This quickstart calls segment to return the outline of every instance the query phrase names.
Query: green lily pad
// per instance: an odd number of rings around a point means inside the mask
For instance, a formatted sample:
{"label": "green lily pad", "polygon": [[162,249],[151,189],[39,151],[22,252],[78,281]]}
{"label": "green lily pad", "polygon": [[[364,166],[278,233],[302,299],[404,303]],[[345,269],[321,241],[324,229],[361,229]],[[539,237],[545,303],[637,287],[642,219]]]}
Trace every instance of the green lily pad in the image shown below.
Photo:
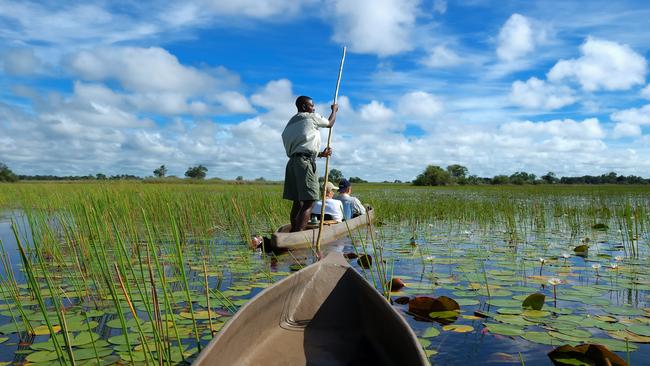
{"label": "green lily pad", "polygon": [[437,328],[433,327],[428,327],[422,335],[423,338],[432,338],[437,336],[441,333],[440,332]]}
{"label": "green lily pad", "polygon": [[614,315],[629,316],[635,316],[644,315],[644,311],[643,310],[631,307],[621,306],[608,306],[603,308],[603,310],[609,313]]}
{"label": "green lily pad", "polygon": [[486,302],[490,305],[498,307],[519,307],[521,306],[521,302],[511,299],[490,299]]}
{"label": "green lily pad", "polygon": [[524,327],[527,326],[535,324],[531,322],[518,315],[498,315],[494,317],[494,319],[502,323],[509,324],[517,326],[522,326]]}
{"label": "green lily pad", "polygon": [[521,335],[521,337],[531,342],[547,345],[557,345],[562,344],[562,341],[556,338],[551,337],[547,332],[526,332]]}
{"label": "green lily pad", "polygon": [[477,305],[480,303],[479,301],[475,299],[461,298],[457,298],[456,301],[460,306],[470,306]]}
{"label": "green lily pad", "polygon": [[37,363],[57,360],[58,356],[57,352],[53,351],[48,351],[42,350],[44,351],[37,351],[27,355],[26,359],[27,361]]}
{"label": "green lily pad", "polygon": [[458,316],[459,312],[455,310],[451,310],[447,311],[441,311],[433,312],[429,313],[429,316],[434,319],[454,318]]}
{"label": "green lily pad", "polygon": [[504,324],[491,323],[487,323],[483,325],[485,325],[491,333],[509,336],[520,336],[525,332],[521,328],[516,326]]}
{"label": "green lily pad", "polygon": [[632,333],[642,336],[650,337],[650,326],[644,325],[631,325],[627,327],[627,330]]}
{"label": "green lily pad", "polygon": [[527,308],[535,310],[540,310],[543,308],[545,300],[545,295],[541,293],[535,293],[530,295],[523,301],[522,306],[523,308]]}
{"label": "green lily pad", "polygon": [[509,315],[518,315],[522,313],[523,313],[524,310],[520,308],[498,308],[496,312],[500,314]]}
{"label": "green lily pad", "polygon": [[525,310],[521,315],[526,317],[535,318],[547,317],[551,314],[549,311],[539,310]]}
{"label": "green lily pad", "polygon": [[586,341],[589,337],[572,336],[572,335],[567,334],[553,331],[548,331],[549,335],[556,338],[567,341],[582,343],[586,342]]}

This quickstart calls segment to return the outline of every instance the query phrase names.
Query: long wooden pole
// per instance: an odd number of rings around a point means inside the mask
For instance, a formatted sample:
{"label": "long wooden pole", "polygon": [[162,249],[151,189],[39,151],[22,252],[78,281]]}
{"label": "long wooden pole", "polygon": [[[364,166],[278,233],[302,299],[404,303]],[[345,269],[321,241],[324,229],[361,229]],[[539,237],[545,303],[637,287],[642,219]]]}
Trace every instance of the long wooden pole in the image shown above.
{"label": "long wooden pole", "polygon": [[[325,165],[325,171],[323,187],[322,203],[321,207],[320,222],[316,245],[317,251],[320,251],[320,246],[323,228],[324,228],[325,207],[326,197],[326,187],[328,182],[329,168],[329,157],[327,155]],[[343,67],[345,59],[346,51],[346,47],[344,47],[339,70],[335,91],[333,104],[337,104],[339,88],[342,75]],[[332,132],[333,127],[330,127],[329,130],[327,143],[327,147],[329,150],[331,144]]]}

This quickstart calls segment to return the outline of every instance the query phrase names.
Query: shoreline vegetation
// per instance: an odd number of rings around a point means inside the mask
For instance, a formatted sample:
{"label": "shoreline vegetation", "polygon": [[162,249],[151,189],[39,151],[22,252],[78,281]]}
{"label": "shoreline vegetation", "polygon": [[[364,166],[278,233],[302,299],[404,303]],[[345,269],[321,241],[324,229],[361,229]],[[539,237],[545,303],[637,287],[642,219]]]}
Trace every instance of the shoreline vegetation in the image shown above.
{"label": "shoreline vegetation", "polygon": [[[549,172],[539,177],[535,174],[522,171],[518,171],[510,175],[499,174],[492,177],[480,177],[474,174],[469,174],[468,168],[458,164],[451,164],[444,169],[440,166],[430,165],[412,181],[392,180],[394,181],[370,182],[358,177],[349,177],[351,183],[390,183],[420,186],[435,186],[458,185],[480,186],[485,185],[528,185],[551,184],[578,185],[645,185],[650,184],[650,179],[634,175],[624,176],[612,171],[601,175],[565,176],[559,177],[553,172]],[[101,173],[77,176],[37,175],[26,175],[16,174],[5,164],[0,161],[0,182],[39,181],[67,182],[80,181],[142,181],[146,183],[170,183],[174,184],[183,183],[252,184],[283,184],[283,181],[268,180],[262,176],[252,179],[246,179],[242,176],[238,176],[234,179],[223,179],[218,177],[206,178],[208,170],[204,165],[190,166],[185,173],[185,178],[174,176],[167,176],[168,170],[164,164],[153,170],[154,175],[145,177],[129,174],[108,175]],[[330,169],[330,181],[336,183],[345,176],[339,169]]]}

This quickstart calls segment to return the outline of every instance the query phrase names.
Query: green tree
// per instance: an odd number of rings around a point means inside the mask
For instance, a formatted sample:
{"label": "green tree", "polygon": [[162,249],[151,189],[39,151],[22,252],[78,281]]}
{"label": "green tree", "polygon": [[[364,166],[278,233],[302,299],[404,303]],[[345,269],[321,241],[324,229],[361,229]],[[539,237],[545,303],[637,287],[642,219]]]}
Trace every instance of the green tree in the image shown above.
{"label": "green tree", "polygon": [[447,171],[453,179],[459,182],[464,181],[468,172],[467,168],[461,165],[457,164],[455,164],[447,166]]}
{"label": "green tree", "polygon": [[337,169],[331,169],[328,176],[328,181],[332,182],[334,184],[338,184],[344,177],[341,171]]}
{"label": "green tree", "polygon": [[534,184],[535,182],[536,176],[537,175],[524,172],[515,172],[509,177],[510,183],[519,185],[528,184]]}
{"label": "green tree", "polygon": [[185,174],[186,177],[194,179],[204,179],[208,170],[205,166],[201,165],[200,165],[188,168]]}
{"label": "green tree", "polygon": [[509,182],[509,177],[505,175],[496,175],[491,179],[490,183],[494,185],[508,184]]}
{"label": "green tree", "polygon": [[107,176],[105,174],[101,173],[97,173],[95,177],[95,179],[100,180],[106,180],[107,178]]}
{"label": "green tree", "polygon": [[153,173],[156,177],[161,178],[165,177],[167,173],[167,168],[164,166],[166,165],[161,165],[161,166],[153,171]]}
{"label": "green tree", "polygon": [[549,184],[553,184],[558,182],[559,180],[555,174],[554,172],[548,172],[548,173],[542,176],[541,177],[542,181]]}
{"label": "green tree", "polygon": [[240,175],[236,177],[235,180],[238,181],[243,181],[244,179],[244,177]]}
{"label": "green tree", "polygon": [[424,172],[417,176],[417,177],[413,182],[414,185],[419,186],[432,186],[445,185],[449,183],[451,179],[449,172],[445,170],[438,166],[428,165]]}
{"label": "green tree", "polygon": [[14,182],[18,181],[18,178],[16,174],[14,174],[8,166],[1,162],[0,163],[0,182]]}

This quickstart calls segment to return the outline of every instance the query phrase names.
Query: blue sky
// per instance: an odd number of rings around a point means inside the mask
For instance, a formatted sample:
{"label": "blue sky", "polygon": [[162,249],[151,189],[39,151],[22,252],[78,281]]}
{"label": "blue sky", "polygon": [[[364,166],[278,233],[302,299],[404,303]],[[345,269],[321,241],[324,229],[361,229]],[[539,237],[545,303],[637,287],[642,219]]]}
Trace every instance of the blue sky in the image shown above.
{"label": "blue sky", "polygon": [[99,173],[149,175],[161,164],[180,177],[190,165],[205,164],[209,176],[282,179],[286,159],[279,134],[294,112],[293,101],[301,93],[314,97],[319,112],[326,115],[332,99],[342,46],[349,47],[340,93],[340,115],[334,130],[332,167],[369,180],[411,180],[428,165],[463,164],[474,174],[488,176],[524,170],[540,175],[552,170],[559,175],[601,174],[609,172],[650,176],[650,87],[647,80],[650,6],[645,1],[596,1],[292,0],[193,0],[180,3],[95,1],[63,2],[0,1],[0,160],[20,174],[86,175]]}

